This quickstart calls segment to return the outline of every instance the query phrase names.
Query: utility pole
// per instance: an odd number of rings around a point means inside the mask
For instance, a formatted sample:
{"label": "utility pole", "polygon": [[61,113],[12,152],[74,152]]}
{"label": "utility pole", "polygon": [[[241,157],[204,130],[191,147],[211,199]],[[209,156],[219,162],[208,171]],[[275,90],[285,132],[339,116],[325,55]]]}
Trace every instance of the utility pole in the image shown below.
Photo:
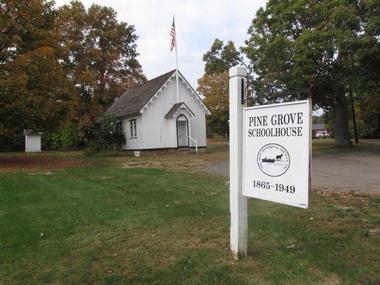
{"label": "utility pole", "polygon": [[357,127],[356,119],[355,104],[353,94],[351,89],[349,85],[349,91],[351,103],[352,113],[353,125],[354,131],[355,143],[359,143],[359,137]]}

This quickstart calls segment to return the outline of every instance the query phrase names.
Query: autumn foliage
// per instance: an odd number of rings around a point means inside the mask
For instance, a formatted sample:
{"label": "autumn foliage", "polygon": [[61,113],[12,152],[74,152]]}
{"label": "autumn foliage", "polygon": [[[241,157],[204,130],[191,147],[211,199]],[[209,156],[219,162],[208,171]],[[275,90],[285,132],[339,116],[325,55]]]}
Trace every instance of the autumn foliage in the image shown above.
{"label": "autumn foliage", "polygon": [[115,11],[111,8],[93,5],[87,11],[80,1],[73,1],[68,5],[56,9],[53,1],[41,0],[18,1],[14,0],[1,0],[0,8],[0,149],[11,149],[15,147],[25,129],[52,134],[61,132],[68,125],[75,125],[81,132],[81,138],[85,139],[86,133],[110,104],[124,89],[129,78],[138,83],[145,80],[140,64],[137,60],[136,43],[137,37],[133,26],[117,20]]}
{"label": "autumn foliage", "polygon": [[197,91],[204,96],[206,104],[211,112],[211,116],[207,117],[207,128],[208,136],[215,134],[226,136],[229,130],[228,125],[229,116],[228,81],[228,72],[229,68],[243,61],[239,51],[237,51],[232,41],[225,43],[219,39],[215,39],[209,51],[206,52],[203,56],[203,60],[205,64],[204,71],[204,75],[198,81],[198,86]]}
{"label": "autumn foliage", "polygon": [[198,80],[198,90],[205,98],[205,102],[209,109],[212,115],[208,119],[209,131],[222,135],[228,134],[229,105],[228,88],[228,71],[221,72],[223,73],[204,74],[204,76]]}

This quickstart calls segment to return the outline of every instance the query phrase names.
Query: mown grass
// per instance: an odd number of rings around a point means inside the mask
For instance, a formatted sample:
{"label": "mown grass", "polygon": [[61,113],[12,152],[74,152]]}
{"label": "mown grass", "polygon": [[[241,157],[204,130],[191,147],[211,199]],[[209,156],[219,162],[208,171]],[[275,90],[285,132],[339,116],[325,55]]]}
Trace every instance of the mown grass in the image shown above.
{"label": "mown grass", "polygon": [[380,280],[380,197],[313,193],[311,209],[307,210],[288,207],[253,199],[249,199],[249,255],[246,260],[234,261],[231,257],[229,249],[229,218],[228,185],[224,178],[186,172],[143,168],[121,168],[107,161],[98,160],[92,167],[77,168],[31,174],[27,172],[0,174],[0,284],[240,284],[378,284]]}
{"label": "mown grass", "polygon": [[312,139],[312,146],[313,154],[319,155],[320,154],[335,154],[355,152],[368,152],[378,154],[380,154],[380,145],[369,142],[372,140],[360,140],[359,143],[353,143],[351,147],[336,147],[335,143],[335,139],[329,138],[322,139]]}

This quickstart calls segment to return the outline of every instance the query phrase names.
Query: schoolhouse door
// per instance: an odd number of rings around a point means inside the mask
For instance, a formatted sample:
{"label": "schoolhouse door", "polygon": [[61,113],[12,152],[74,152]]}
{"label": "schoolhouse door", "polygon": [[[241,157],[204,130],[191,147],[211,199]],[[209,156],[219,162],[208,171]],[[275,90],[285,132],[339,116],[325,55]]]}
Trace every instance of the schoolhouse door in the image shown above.
{"label": "schoolhouse door", "polygon": [[177,119],[177,143],[178,147],[187,147],[189,146],[188,131],[188,122],[187,117],[181,114]]}

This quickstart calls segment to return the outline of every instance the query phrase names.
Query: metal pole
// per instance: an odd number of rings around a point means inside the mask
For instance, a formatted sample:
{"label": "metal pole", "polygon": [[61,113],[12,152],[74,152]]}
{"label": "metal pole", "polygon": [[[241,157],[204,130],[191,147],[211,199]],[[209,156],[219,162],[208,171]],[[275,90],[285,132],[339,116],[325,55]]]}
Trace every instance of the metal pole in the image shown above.
{"label": "metal pole", "polygon": [[[178,73],[179,72],[178,65],[178,61],[177,44],[177,35],[175,34],[175,48],[176,64],[176,85],[177,99],[177,103],[181,102],[180,101],[179,96],[179,90]],[[175,16],[173,16],[173,20],[175,24]],[[175,32],[176,34],[176,26],[175,28]]]}

